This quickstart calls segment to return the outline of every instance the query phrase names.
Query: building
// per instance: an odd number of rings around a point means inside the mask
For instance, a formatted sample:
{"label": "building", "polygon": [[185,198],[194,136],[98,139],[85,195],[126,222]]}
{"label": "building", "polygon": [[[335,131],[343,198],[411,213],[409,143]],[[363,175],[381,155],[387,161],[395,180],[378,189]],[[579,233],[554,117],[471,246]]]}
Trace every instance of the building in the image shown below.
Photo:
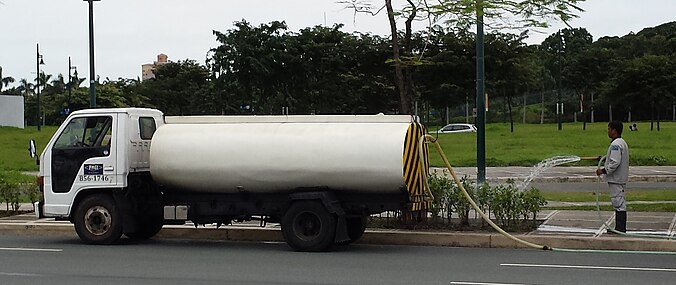
{"label": "building", "polygon": [[155,78],[154,71],[156,67],[168,63],[168,56],[165,54],[159,54],[157,57],[157,61],[151,64],[143,64],[142,67],[142,80],[146,80],[150,79]]}
{"label": "building", "polygon": [[24,127],[24,96],[12,96],[0,95],[0,126],[6,126],[15,127],[23,129]]}

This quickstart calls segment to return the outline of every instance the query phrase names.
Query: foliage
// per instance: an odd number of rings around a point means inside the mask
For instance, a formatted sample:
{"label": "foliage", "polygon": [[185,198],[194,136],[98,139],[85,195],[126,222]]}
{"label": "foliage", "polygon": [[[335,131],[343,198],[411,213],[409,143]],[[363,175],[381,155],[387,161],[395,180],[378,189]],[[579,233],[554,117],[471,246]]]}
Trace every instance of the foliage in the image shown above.
{"label": "foliage", "polygon": [[[510,229],[514,228],[523,223],[529,221],[535,222],[537,215],[546,203],[545,199],[539,189],[533,188],[526,191],[518,191],[514,184],[498,185],[491,187],[487,182],[475,191],[473,182],[465,176],[461,180],[462,185],[481,209],[488,215],[494,216],[496,221],[503,227]],[[459,225],[464,226],[469,225],[469,217],[471,206],[469,202],[461,191],[459,186],[444,173],[442,175],[432,174],[429,178],[429,186],[435,197],[431,211],[433,219],[443,218],[450,221],[453,213],[458,215]]]}
{"label": "foliage", "polygon": [[17,212],[19,208],[20,198],[20,192],[17,186],[17,184],[9,182],[0,177],[0,200],[6,204],[6,211],[10,211],[10,205],[12,210],[13,211]]}

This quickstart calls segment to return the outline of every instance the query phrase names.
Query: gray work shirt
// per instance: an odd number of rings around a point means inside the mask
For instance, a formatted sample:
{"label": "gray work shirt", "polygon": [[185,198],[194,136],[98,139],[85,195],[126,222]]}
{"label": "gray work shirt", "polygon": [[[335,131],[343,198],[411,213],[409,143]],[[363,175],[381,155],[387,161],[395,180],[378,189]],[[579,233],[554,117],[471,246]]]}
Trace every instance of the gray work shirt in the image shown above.
{"label": "gray work shirt", "polygon": [[626,184],[628,180],[629,168],[629,151],[627,143],[621,138],[616,138],[611,143],[608,149],[604,166],[606,173],[605,179],[607,183]]}

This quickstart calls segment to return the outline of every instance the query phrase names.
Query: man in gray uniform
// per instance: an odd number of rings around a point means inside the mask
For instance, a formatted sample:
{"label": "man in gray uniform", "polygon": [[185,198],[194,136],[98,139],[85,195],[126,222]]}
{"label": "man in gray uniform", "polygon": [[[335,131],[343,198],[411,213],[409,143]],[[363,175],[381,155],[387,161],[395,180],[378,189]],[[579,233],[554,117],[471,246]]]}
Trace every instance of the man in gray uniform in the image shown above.
{"label": "man in gray uniform", "polygon": [[625,194],[625,187],[628,180],[629,166],[629,151],[627,143],[621,137],[623,129],[623,124],[618,121],[613,121],[608,124],[608,136],[611,140],[606,157],[604,167],[595,171],[597,175],[605,174],[605,179],[609,186],[612,204],[615,210],[616,217],[615,222],[615,230],[621,232],[626,232],[626,219],[627,221]]}

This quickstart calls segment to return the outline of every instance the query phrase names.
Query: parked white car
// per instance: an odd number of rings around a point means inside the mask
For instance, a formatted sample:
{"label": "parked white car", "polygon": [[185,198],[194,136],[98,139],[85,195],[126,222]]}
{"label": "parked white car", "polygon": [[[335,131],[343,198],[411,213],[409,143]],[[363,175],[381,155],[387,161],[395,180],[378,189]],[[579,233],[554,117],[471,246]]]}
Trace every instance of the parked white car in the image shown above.
{"label": "parked white car", "polygon": [[477,132],[477,129],[475,125],[471,124],[456,123],[454,124],[449,124],[445,126],[438,131],[440,133],[453,133],[472,132]]}

